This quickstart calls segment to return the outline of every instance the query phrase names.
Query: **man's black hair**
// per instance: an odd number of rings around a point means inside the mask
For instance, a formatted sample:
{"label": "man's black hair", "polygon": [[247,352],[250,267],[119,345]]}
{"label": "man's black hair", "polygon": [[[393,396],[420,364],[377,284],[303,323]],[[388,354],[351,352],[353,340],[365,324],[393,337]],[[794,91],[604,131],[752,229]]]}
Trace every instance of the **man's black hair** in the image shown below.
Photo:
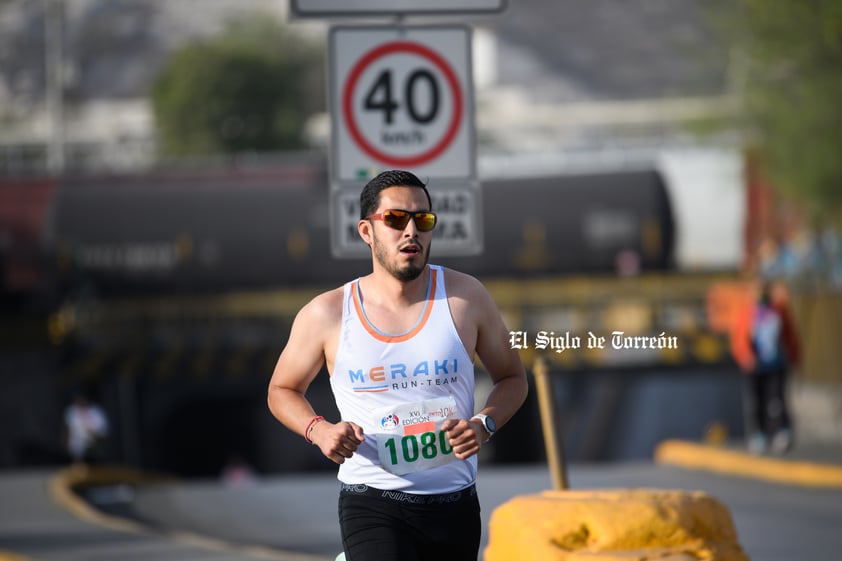
{"label": "man's black hair", "polygon": [[379,204],[379,196],[381,191],[390,187],[416,187],[423,190],[427,198],[430,209],[432,211],[432,205],[430,196],[425,184],[417,176],[410,172],[402,170],[389,170],[380,173],[368,182],[360,194],[360,219],[364,219],[372,214],[376,211]]}

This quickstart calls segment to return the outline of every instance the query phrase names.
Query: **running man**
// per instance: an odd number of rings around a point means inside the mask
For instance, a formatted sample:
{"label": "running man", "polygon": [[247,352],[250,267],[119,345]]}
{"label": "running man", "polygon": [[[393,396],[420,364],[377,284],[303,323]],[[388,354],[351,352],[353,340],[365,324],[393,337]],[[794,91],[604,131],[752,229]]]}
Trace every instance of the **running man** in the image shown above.
{"label": "running man", "polygon": [[[316,446],[339,467],[339,519],[344,551],[348,561],[477,560],[481,535],[480,505],[476,494],[477,452],[518,411],[527,396],[527,378],[517,352],[510,347],[508,331],[492,298],[480,282],[467,274],[428,264],[433,231],[437,222],[425,184],[411,172],[395,170],[381,173],[362,188],[358,232],[372,253],[372,273],[316,297],[299,311],[271,379],[267,396],[270,410],[280,422]],[[307,388],[325,365],[341,420],[323,419],[306,398]],[[479,358],[494,384],[485,404],[477,410],[474,401],[474,357]]]}

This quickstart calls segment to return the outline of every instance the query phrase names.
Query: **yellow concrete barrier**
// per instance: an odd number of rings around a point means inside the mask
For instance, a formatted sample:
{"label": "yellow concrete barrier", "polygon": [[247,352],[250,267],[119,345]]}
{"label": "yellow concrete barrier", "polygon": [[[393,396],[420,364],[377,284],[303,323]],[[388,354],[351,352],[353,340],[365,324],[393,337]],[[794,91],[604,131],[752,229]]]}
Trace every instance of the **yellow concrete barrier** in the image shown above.
{"label": "yellow concrete barrier", "polygon": [[738,542],[736,532],[729,512],[718,500],[702,492],[633,489],[628,490],[546,491],[539,494],[517,497],[499,506],[492,514],[489,529],[489,541],[484,553],[485,561],[642,561],[648,560],[669,561],[749,561]]}

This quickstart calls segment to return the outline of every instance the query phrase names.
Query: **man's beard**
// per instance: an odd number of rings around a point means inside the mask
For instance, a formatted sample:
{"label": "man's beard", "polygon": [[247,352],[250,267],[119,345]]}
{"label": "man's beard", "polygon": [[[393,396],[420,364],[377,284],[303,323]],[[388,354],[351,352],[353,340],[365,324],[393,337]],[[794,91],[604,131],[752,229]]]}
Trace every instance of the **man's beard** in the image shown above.
{"label": "man's beard", "polygon": [[429,245],[425,248],[420,243],[416,244],[421,248],[423,259],[421,263],[410,262],[403,268],[398,268],[394,261],[390,262],[383,246],[379,244],[375,236],[373,241],[374,255],[380,265],[384,268],[395,278],[406,283],[419,277],[426,267],[429,257]]}

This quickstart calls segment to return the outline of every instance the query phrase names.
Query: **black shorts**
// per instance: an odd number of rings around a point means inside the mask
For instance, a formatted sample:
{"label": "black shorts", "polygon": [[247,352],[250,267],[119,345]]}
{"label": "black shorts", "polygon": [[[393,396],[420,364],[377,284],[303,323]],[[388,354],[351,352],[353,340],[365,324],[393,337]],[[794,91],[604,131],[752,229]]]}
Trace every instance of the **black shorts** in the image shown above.
{"label": "black shorts", "polygon": [[393,491],[385,491],[362,485],[342,485],[339,500],[339,517],[343,546],[347,561],[419,561],[430,560],[477,561],[481,535],[480,507],[475,486],[452,493],[433,495],[419,495]]}

